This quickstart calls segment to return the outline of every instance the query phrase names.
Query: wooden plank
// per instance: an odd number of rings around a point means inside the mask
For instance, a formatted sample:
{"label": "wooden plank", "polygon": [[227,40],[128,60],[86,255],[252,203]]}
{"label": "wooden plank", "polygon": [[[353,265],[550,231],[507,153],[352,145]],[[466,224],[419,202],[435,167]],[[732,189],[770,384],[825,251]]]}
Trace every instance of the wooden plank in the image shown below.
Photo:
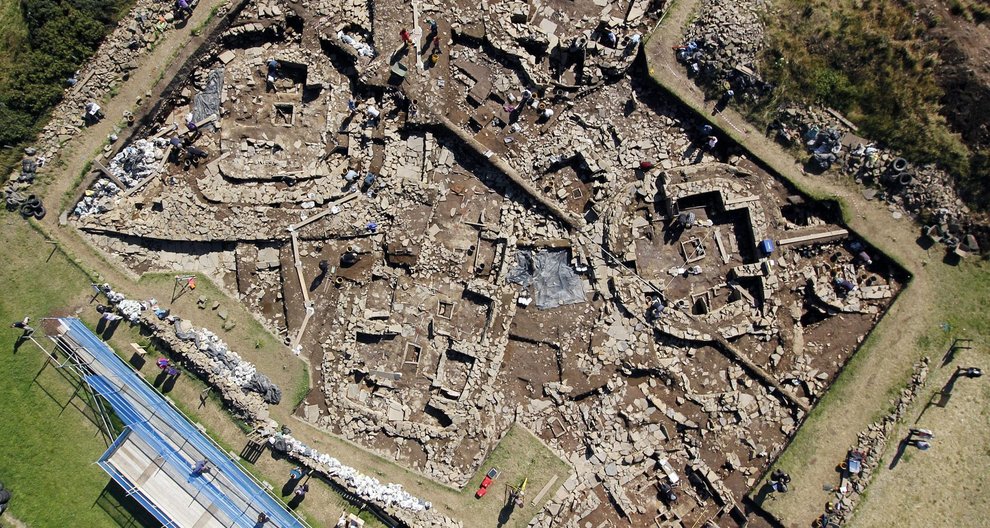
{"label": "wooden plank", "polygon": [[327,207],[322,211],[296,224],[289,227],[290,232],[301,228],[320,219],[331,213],[332,207],[334,205],[342,205],[356,199],[360,193],[348,193],[348,194],[340,198],[329,203]]}
{"label": "wooden plank", "polygon": [[74,86],[75,92],[77,92],[81,90],[95,74],[95,69],[91,69],[85,76],[83,80],[79,82]]}
{"label": "wooden plank", "polygon": [[719,228],[715,226],[714,232],[716,244],[721,258],[723,260],[723,264],[728,264],[730,259],[730,255],[726,252],[721,236]]}
{"label": "wooden plank", "polygon": [[96,167],[100,171],[113,181],[121,190],[126,190],[126,186],[106,167],[98,159],[94,159],[93,162]]}
{"label": "wooden plank", "polygon": [[830,238],[843,237],[848,235],[848,231],[844,229],[823,232],[779,240],[777,243],[778,247],[788,245],[804,243],[815,242]]}
{"label": "wooden plank", "polygon": [[178,126],[174,124],[164,128],[152,136],[151,139],[157,139],[175,130],[177,130]]}
{"label": "wooden plank", "polygon": [[211,504],[202,514],[193,526],[193,528],[204,528],[210,525],[212,520],[214,521],[218,512],[219,512],[219,508],[215,504]]}
{"label": "wooden plank", "polygon": [[536,506],[547,492],[548,492],[552,485],[555,484],[559,477],[559,475],[554,474],[552,478],[543,486],[539,492],[534,498],[531,503],[534,506]]}
{"label": "wooden plank", "polygon": [[854,131],[858,131],[858,127],[844,116],[837,111],[831,108],[826,108],[826,111],[845,125]]}
{"label": "wooden plank", "polygon": [[169,144],[159,165],[150,175],[140,182],[134,187],[124,192],[122,196],[130,196],[146,185],[151,181],[156,178],[159,173],[167,162],[171,153],[173,146]]}
{"label": "wooden plank", "polygon": [[759,200],[761,198],[758,196],[743,196],[745,197],[736,198],[731,200],[725,200],[724,204],[727,210],[731,206],[732,206],[754,202]]}
{"label": "wooden plank", "polygon": [[159,456],[152,463],[147,465],[147,466],[135,482],[136,487],[142,487],[161,467],[161,463],[165,461],[163,457]]}

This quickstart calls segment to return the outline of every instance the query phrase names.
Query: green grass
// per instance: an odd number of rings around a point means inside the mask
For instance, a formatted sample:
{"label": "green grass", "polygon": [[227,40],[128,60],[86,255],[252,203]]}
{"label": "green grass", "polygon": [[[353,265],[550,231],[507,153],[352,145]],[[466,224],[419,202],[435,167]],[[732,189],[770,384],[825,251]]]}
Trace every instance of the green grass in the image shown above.
{"label": "green grass", "polygon": [[61,203],[61,209],[63,210],[67,207],[71,207],[75,206],[74,200],[76,193],[88,174],[92,171],[93,165],[93,161],[87,161],[83,166],[78,175],[74,178],[72,183],[62,198]]}
{"label": "green grass", "polygon": [[985,1],[975,0],[951,0],[949,3],[949,10],[953,15],[961,17],[970,22],[983,23],[990,19],[990,6]]}
{"label": "green grass", "polygon": [[107,447],[104,437],[87,416],[92,416],[82,396],[83,392],[73,398],[73,387],[51,365],[42,370],[46,356],[31,343],[25,343],[13,352],[19,332],[7,327],[9,322],[30,314],[38,327],[41,319],[62,309],[73,299],[82,300],[90,284],[85,275],[58,251],[46,262],[52,248],[37,233],[12,214],[0,214],[0,244],[7,249],[3,270],[4,295],[0,296],[0,350],[4,372],[0,380],[0,479],[14,496],[10,504],[10,514],[35,528],[72,526],[113,527],[118,525],[105,509],[126,513],[126,509],[109,495],[100,495],[111,479],[94,463]]}
{"label": "green grass", "polygon": [[941,61],[939,43],[927,32],[940,22],[936,17],[917,12],[910,2],[863,2],[856,0],[782,0],[769,15],[774,21],[768,25],[768,47],[761,60],[761,71],[778,86],[773,98],[749,110],[750,118],[765,125],[773,118],[777,107],[785,101],[816,102],[835,108],[859,125],[866,137],[883,142],[901,151],[914,162],[939,164],[957,179],[963,192],[974,206],[985,209],[989,194],[984,184],[990,177],[990,168],[980,161],[940,114],[944,93],[935,74]]}
{"label": "green grass", "polygon": [[293,404],[293,408],[299,407],[311,390],[308,367],[304,364],[304,376],[300,377],[296,386],[293,390],[293,398],[290,400]]}
{"label": "green grass", "polygon": [[9,65],[17,58],[12,54],[21,48],[27,36],[27,29],[23,17],[20,0],[0,0],[0,72],[4,72]]}
{"label": "green grass", "polygon": [[194,28],[191,30],[191,34],[195,37],[201,36],[202,32],[206,27],[215,17],[219,11],[222,6],[220,5],[215,5],[210,11],[206,19],[205,19]]}
{"label": "green grass", "polygon": [[[480,467],[478,472],[469,482],[460,494],[460,499],[468,504],[459,513],[459,518],[471,524],[470,519],[479,519],[474,526],[494,526],[504,505],[504,497],[508,486],[518,487],[528,477],[525,506],[514,511],[505,526],[520,528],[526,526],[532,518],[554,494],[571,473],[571,468],[544,445],[541,440],[521,426],[513,425]],[[475,499],[474,495],[488,470],[493,467],[498,468],[501,473],[490,487],[487,496],[479,500]],[[530,503],[553,476],[558,478],[536,506]]]}

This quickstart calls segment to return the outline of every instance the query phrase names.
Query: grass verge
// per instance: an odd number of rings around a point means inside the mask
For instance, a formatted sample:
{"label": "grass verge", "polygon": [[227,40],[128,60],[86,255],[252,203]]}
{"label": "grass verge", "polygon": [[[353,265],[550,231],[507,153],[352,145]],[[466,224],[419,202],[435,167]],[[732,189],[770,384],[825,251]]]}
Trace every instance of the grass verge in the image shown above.
{"label": "grass verge", "polygon": [[[571,469],[535,436],[523,427],[514,424],[483,463],[478,472],[461,492],[459,499],[464,505],[457,517],[471,524],[473,519],[476,526],[501,526],[519,528],[526,527],[533,515],[541,509],[568,477]],[[525,496],[525,506],[513,510],[506,507],[505,499],[509,486],[519,486],[524,479],[528,479]],[[490,485],[488,494],[481,499],[475,499],[474,495],[488,470],[494,466],[500,471],[499,477]],[[552,479],[552,485],[535,505],[531,502]]]}
{"label": "grass verge", "polygon": [[42,317],[62,312],[66,306],[84,302],[88,281],[78,268],[58,251],[51,254],[51,246],[18,217],[0,213],[0,245],[13,250],[5,252],[4,273],[5,293],[0,298],[0,319],[4,324],[0,334],[3,374],[0,378],[0,462],[0,479],[13,495],[10,505],[10,514],[35,528],[72,526],[117,527],[116,517],[133,518],[125,514],[130,506],[122,503],[107,485],[111,480],[94,462],[108,447],[83,399],[57,370],[50,366],[43,368],[46,356],[29,341],[14,349],[20,332],[6,327],[10,322],[30,315],[38,328]]}

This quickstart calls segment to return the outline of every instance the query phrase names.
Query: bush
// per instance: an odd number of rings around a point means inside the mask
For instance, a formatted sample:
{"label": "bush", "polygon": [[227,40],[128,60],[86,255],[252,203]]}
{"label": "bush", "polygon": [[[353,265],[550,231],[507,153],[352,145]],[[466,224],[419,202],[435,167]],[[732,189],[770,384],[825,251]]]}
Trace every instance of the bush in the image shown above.
{"label": "bush", "polygon": [[[18,145],[33,140],[48,112],[61,100],[66,80],[79,66],[93,54],[102,40],[131,4],[131,0],[21,0],[21,10],[28,37],[21,42],[21,49],[3,50],[11,58],[9,69],[0,81],[0,145]],[[19,152],[11,151],[3,160],[5,170],[18,161]]]}
{"label": "bush", "polygon": [[[762,60],[761,69],[778,88],[777,98],[820,103],[839,110],[858,123],[865,135],[901,151],[914,162],[938,164],[953,175],[972,205],[984,209],[990,206],[990,191],[984,190],[990,182],[990,164],[985,156],[973,156],[958,134],[953,133],[940,113],[943,94],[935,68],[941,61],[939,43],[925,34],[925,27],[933,24],[917,24],[912,9],[905,3],[838,0],[828,3],[816,3],[812,11],[803,0],[780,0],[772,22],[768,22],[770,45]],[[955,2],[949,7],[968,14],[974,10],[974,3]]]}

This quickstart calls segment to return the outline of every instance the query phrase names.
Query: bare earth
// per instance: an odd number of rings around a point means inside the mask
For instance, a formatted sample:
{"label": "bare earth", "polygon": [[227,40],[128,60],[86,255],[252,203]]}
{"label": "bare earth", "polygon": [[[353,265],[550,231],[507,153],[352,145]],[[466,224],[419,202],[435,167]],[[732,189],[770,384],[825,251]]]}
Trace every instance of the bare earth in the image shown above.
{"label": "bare earth", "polygon": [[[660,28],[647,43],[647,56],[651,75],[663,86],[700,113],[710,117],[715,125],[783,176],[814,196],[834,197],[844,203],[850,226],[876,246],[896,259],[914,275],[914,279],[875,329],[873,346],[860,352],[858,367],[843,374],[846,379],[830,391],[799,432],[794,442],[803,456],[782,468],[793,476],[792,491],[763,506],[788,526],[809,526],[821,513],[823,505],[833,497],[822,489],[822,484],[835,480],[835,467],[855,440],[857,433],[863,430],[888,407],[891,392],[904,383],[920,354],[916,345],[920,337],[937,324],[937,315],[927,308],[936,296],[940,256],[926,252],[914,242],[918,235],[917,227],[907,219],[895,220],[887,209],[865,199],[854,185],[829,177],[805,175],[794,158],[768,139],[731,108],[712,117],[713,101],[705,101],[702,91],[687,78],[671,50],[680,40],[681,31],[696,6],[697,1],[679,1],[674,4]],[[917,487],[918,492],[930,490],[932,485]],[[784,462],[790,461],[785,451]]]}

